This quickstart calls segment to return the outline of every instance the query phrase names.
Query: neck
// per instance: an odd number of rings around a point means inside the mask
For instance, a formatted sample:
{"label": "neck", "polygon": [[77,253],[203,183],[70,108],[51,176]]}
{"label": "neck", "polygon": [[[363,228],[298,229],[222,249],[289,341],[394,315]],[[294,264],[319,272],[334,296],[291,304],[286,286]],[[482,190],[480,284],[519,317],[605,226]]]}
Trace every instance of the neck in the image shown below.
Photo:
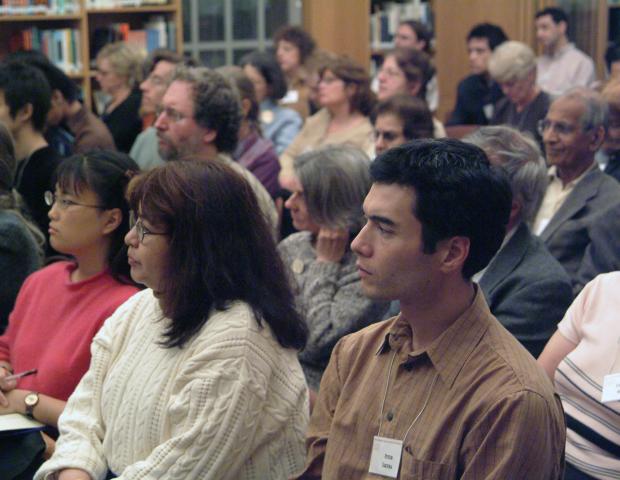
{"label": "neck", "polygon": [[204,145],[201,151],[196,154],[202,160],[207,161],[211,161],[216,160],[220,153],[218,149],[212,144]]}
{"label": "neck", "polygon": [[252,131],[252,129],[250,125],[250,122],[244,119],[241,124],[238,134],[238,140],[241,141],[245,139],[249,136]]}
{"label": "neck", "polygon": [[47,146],[48,144],[42,133],[33,129],[31,125],[26,125],[15,134],[15,148],[16,158],[19,160],[23,160],[29,157],[35,151]]}
{"label": "neck", "polygon": [[448,328],[471,306],[475,293],[472,282],[460,278],[454,280],[439,287],[439,290],[425,301],[420,303],[420,295],[408,304],[401,300],[401,315],[409,324],[412,330],[412,344],[413,350],[425,349]]}
{"label": "neck", "polygon": [[557,174],[562,182],[563,186],[574,180],[580,176],[590,168],[591,168],[594,162],[594,158],[592,157],[587,161],[583,162],[573,168],[567,167],[557,167]]}
{"label": "neck", "polygon": [[67,105],[65,113],[65,116],[70,116],[74,115],[79,112],[82,107],[82,104],[77,100],[73,101]]}
{"label": "neck", "polygon": [[520,102],[516,104],[517,111],[521,111],[535,99],[540,93],[540,89],[538,86],[534,85],[530,91],[527,97],[525,98]]}
{"label": "neck", "polygon": [[556,53],[561,50],[564,46],[568,44],[568,40],[566,36],[561,36],[556,43],[550,46],[547,52],[548,54],[552,55]]}
{"label": "neck", "polygon": [[108,265],[108,256],[110,245],[109,237],[104,237],[96,244],[85,250],[74,255],[78,267],[71,273],[71,280],[74,282],[82,281],[92,277],[100,273],[106,269]]}
{"label": "neck", "polygon": [[343,104],[336,105],[332,107],[328,107],[328,110],[331,116],[331,124],[345,124],[357,117],[359,115],[355,112],[351,112],[350,107],[348,103],[341,103]]}
{"label": "neck", "polygon": [[122,86],[111,92],[112,100],[108,106],[106,111],[110,111],[115,108],[121,103],[129,96],[131,92],[131,88],[127,86]]}

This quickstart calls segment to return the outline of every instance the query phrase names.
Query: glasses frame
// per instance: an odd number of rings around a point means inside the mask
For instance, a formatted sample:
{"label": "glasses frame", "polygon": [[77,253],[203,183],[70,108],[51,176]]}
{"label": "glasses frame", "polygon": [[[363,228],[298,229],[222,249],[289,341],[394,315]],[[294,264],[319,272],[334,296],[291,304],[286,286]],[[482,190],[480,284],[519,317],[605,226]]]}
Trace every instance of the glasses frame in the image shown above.
{"label": "glasses frame", "polygon": [[108,208],[100,205],[92,205],[79,203],[71,200],[60,198],[53,192],[48,190],[44,192],[44,198],[45,204],[51,208],[56,203],[61,210],[65,210],[73,206],[79,206],[88,208],[92,208],[104,210]]}
{"label": "glasses frame", "polygon": [[140,244],[144,244],[144,237],[147,235],[155,235],[164,236],[170,234],[167,232],[155,232],[144,226],[142,218],[136,216],[134,212],[130,210],[129,217],[129,226],[130,230],[135,228],[138,239]]}

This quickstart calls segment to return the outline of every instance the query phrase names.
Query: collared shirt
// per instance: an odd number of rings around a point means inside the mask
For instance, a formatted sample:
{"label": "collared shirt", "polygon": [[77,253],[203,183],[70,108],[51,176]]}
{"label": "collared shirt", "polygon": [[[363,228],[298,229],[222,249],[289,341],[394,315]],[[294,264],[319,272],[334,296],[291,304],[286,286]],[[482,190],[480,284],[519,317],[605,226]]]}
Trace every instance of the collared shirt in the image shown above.
{"label": "collared shirt", "polygon": [[[472,305],[426,349],[411,351],[412,334],[409,324],[400,316],[372,326],[342,339],[336,347],[323,378],[307,436],[308,452],[306,471],[298,478],[343,479],[380,478],[368,473],[374,435],[403,440],[405,433],[428,399],[428,405],[404,440],[399,479],[497,479],[501,478],[558,479],[562,473],[565,427],[560,403],[548,378],[529,354],[491,315],[479,287]],[[386,395],[386,385],[389,367],[392,357],[394,361]],[[381,406],[384,400],[383,418],[379,429]]]}
{"label": "collared shirt", "polygon": [[593,62],[591,58],[575,47],[574,43],[568,43],[558,51],[551,55],[545,54],[537,58],[537,83],[541,89],[554,96],[560,95],[572,87],[581,86],[592,86],[596,81],[596,76]]}
{"label": "collared shirt", "polygon": [[598,168],[595,161],[592,166],[585,171],[579,176],[568,183],[564,184],[558,175],[556,166],[549,167],[548,171],[549,183],[542,202],[535,219],[533,226],[533,231],[536,235],[540,235],[544,230],[550,221],[557,212],[578,183],[582,180],[584,176],[594,168]]}

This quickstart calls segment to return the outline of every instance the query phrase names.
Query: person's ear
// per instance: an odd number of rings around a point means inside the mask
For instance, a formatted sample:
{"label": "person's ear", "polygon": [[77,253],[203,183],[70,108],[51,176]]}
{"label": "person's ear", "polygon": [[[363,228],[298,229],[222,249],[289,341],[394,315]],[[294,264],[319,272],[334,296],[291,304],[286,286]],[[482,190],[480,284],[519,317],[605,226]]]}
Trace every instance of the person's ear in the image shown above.
{"label": "person's ear", "polygon": [[116,230],[120,226],[123,217],[122,212],[118,207],[113,209],[105,210],[106,218],[103,227],[103,234],[106,235],[110,234]]}
{"label": "person's ear", "polygon": [[210,129],[205,129],[205,133],[203,135],[203,143],[206,145],[214,143],[217,136],[217,134],[216,130]]}
{"label": "person's ear", "polygon": [[15,120],[18,124],[22,124],[30,122],[32,118],[33,112],[33,106],[31,103],[27,103],[27,104],[17,111],[15,116]]}
{"label": "person's ear", "polygon": [[457,236],[442,240],[437,243],[437,253],[439,253],[440,270],[444,273],[452,273],[456,271],[462,271],[464,264],[468,257],[470,248],[470,239],[462,236]]}
{"label": "person's ear", "polygon": [[414,97],[419,96],[418,95],[421,90],[422,86],[422,82],[418,80],[410,82],[409,81],[408,87],[409,91],[408,93],[412,96]]}
{"label": "person's ear", "polygon": [[243,113],[244,118],[246,118],[252,106],[252,102],[248,99],[247,98],[241,100],[241,105]]}
{"label": "person's ear", "polygon": [[590,135],[590,139],[589,150],[595,152],[599,150],[603,143],[605,138],[605,131],[604,127],[600,126],[592,131]]}

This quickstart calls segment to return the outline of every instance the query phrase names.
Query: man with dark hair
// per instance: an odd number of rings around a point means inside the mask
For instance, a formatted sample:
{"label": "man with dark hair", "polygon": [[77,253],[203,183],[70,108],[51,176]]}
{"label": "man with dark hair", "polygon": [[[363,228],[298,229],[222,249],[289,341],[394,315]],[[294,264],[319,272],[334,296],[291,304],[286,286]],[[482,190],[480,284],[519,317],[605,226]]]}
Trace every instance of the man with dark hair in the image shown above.
{"label": "man with dark hair", "polygon": [[12,134],[15,144],[15,154],[18,164],[15,179],[15,187],[22,196],[33,218],[44,234],[48,235],[49,219],[47,215],[49,209],[44,200],[44,192],[53,188],[53,176],[61,158],[48,144],[43,134],[51,99],[51,88],[42,72],[33,66],[18,62],[0,63],[0,122],[4,123]]}
{"label": "man with dark hair", "polygon": [[180,67],[176,69],[171,81],[162,98],[160,112],[155,122],[157,133],[159,155],[167,162],[185,158],[196,158],[207,161],[220,161],[230,166],[243,176],[252,188],[257,198],[258,204],[268,222],[273,226],[274,235],[277,230],[278,218],[275,206],[270,195],[257,178],[244,167],[232,160],[231,155],[237,144],[242,117],[241,102],[236,88],[219,73],[204,67]]}
{"label": "man with dark hair", "polygon": [[535,18],[536,37],[543,49],[543,54],[538,58],[537,67],[537,82],[541,89],[554,96],[561,95],[572,87],[581,86],[592,86],[596,81],[594,64],[591,58],[568,41],[567,33],[568,27],[568,17],[564,11],[554,6],[538,11]]}
{"label": "man with dark hair", "polygon": [[[177,53],[169,50],[159,49],[153,55],[150,60],[152,66],[147,76],[139,86],[142,93],[141,106],[141,115],[153,115],[152,124],[156,118],[156,113],[177,66],[181,64],[188,66],[195,66],[195,62],[191,60],[186,60]],[[148,170],[164,163],[158,151],[157,129],[151,124],[136,137],[129,154],[143,170]]]}
{"label": "man with dark hair", "polygon": [[492,117],[494,104],[504,96],[499,86],[490,76],[488,70],[488,62],[492,52],[497,46],[506,41],[507,37],[501,27],[488,23],[482,23],[473,27],[467,37],[467,44],[470,66],[472,73],[460,82],[457,89],[457,98],[455,107],[447,123],[449,125],[471,124],[476,125],[487,125]]}
{"label": "man with dark hair", "polygon": [[78,89],[74,81],[68,77],[65,73],[49,61],[48,57],[37,51],[24,51],[9,55],[10,60],[21,61],[38,68],[45,76],[51,88],[51,100],[50,109],[47,116],[47,128],[45,135],[49,145],[55,149],[60,156],[67,156],[73,153],[83,153],[96,148],[112,150],[117,150],[110,132],[104,123],[80,102],[78,95]]}
{"label": "man with dark hair", "polygon": [[375,137],[375,154],[381,154],[386,150],[400,145],[410,140],[433,137],[433,120],[432,115],[425,101],[419,98],[404,94],[400,94],[379,102],[375,107],[370,115]]}
{"label": "man with dark hair", "polygon": [[299,478],[353,479],[378,476],[396,478],[497,479],[501,478],[560,479],[562,474],[565,428],[561,406],[545,373],[510,333],[491,315],[480,288],[470,281],[473,274],[486,266],[502,243],[511,206],[511,189],[506,177],[492,167],[482,149],[454,139],[414,141],[383,153],[371,164],[372,187],[363,204],[367,222],[350,247],[357,255],[363,291],[370,298],[401,301],[401,315],[343,338],[336,346],[322,381],[307,435],[308,452],[306,469]]}

